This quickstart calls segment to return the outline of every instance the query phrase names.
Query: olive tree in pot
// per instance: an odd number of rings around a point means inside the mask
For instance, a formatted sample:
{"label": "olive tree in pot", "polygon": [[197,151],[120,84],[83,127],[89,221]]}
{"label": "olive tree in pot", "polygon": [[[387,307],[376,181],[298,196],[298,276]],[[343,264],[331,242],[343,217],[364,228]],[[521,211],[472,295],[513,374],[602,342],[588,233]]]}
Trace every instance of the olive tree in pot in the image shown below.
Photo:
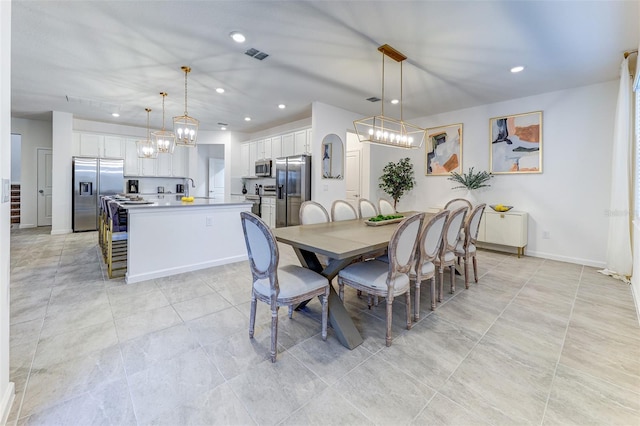
{"label": "olive tree in pot", "polygon": [[394,202],[394,209],[396,208],[398,200],[407,192],[411,190],[416,183],[414,176],[413,166],[409,158],[403,158],[398,163],[390,162],[384,167],[383,172],[379,179],[379,187],[393,198]]}

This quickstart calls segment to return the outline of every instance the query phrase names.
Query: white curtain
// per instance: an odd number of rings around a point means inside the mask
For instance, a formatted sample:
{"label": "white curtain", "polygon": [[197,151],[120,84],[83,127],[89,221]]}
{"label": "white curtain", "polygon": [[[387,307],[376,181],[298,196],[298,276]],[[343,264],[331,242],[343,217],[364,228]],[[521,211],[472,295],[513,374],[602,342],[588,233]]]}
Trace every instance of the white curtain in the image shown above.
{"label": "white curtain", "polygon": [[626,57],[622,62],[620,69],[620,82],[614,127],[611,192],[609,211],[609,230],[607,252],[607,268],[601,272],[629,282],[632,271],[632,251],[631,228],[632,212],[630,191],[632,179],[632,133],[632,103],[631,78],[629,71],[629,61]]}

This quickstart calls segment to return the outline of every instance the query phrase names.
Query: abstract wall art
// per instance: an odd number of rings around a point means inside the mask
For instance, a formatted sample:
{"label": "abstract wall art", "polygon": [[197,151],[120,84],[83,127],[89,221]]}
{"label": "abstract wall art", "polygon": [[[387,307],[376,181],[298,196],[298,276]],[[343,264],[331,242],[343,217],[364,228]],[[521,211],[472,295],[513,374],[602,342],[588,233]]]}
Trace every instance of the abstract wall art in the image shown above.
{"label": "abstract wall art", "polygon": [[449,175],[453,172],[460,172],[462,164],[462,136],[463,127],[462,123],[458,123],[439,127],[429,128],[425,130],[426,149],[425,172],[425,176]]}
{"label": "abstract wall art", "polygon": [[498,117],[490,119],[490,173],[494,174],[523,173],[542,173],[542,111],[536,111],[527,113]]}

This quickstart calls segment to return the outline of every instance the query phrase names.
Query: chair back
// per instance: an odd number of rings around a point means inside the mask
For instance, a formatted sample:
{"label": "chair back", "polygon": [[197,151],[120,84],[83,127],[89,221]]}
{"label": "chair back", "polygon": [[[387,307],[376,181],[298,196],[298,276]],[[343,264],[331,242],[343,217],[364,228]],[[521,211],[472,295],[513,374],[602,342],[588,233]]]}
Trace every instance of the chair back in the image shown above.
{"label": "chair back", "polygon": [[431,262],[438,256],[441,245],[446,222],[450,213],[448,210],[443,210],[432,217],[425,226],[420,237],[418,249],[418,265],[422,265],[427,262]]}
{"label": "chair back", "polygon": [[390,280],[397,274],[408,274],[415,262],[416,252],[416,247],[418,243],[418,236],[422,228],[425,213],[418,213],[403,220],[397,227],[392,236],[388,245],[388,251]]}
{"label": "chair back", "polygon": [[461,207],[458,209],[454,210],[449,213],[449,217],[445,225],[441,247],[442,247],[440,255],[443,256],[445,253],[454,251],[460,237],[460,231],[464,225],[464,221],[467,213],[467,207]]}
{"label": "chair back", "polygon": [[126,220],[122,220],[125,218],[121,218],[121,209],[119,205],[116,201],[106,200],[107,206],[107,212],[108,220],[111,224],[111,232],[127,232],[127,227]]}
{"label": "chair back", "polygon": [[464,247],[467,248],[471,244],[476,244],[479,229],[479,225],[484,211],[487,204],[479,204],[471,211],[470,215],[467,220],[465,226],[465,236]]}
{"label": "chair back", "polygon": [[337,200],[332,203],[331,213],[332,221],[340,221],[358,219],[358,215],[355,209],[351,204],[346,201],[342,200]]}
{"label": "chair back", "polygon": [[467,207],[469,211],[469,212],[473,209],[471,202],[465,199],[461,198],[455,198],[446,203],[445,207],[443,207],[447,210],[452,211],[457,209],[461,207]]}
{"label": "chair back", "polygon": [[367,199],[361,198],[358,203],[359,209],[360,218],[365,218],[377,216],[378,212],[376,207],[374,203]]}
{"label": "chair back", "polygon": [[279,289],[276,274],[279,258],[279,252],[274,235],[264,221],[254,214],[249,212],[241,212],[241,218],[246,245],[249,259],[250,269],[252,273],[254,284],[257,280],[268,279],[270,282],[272,297],[277,296]]}
{"label": "chair back", "polygon": [[301,204],[299,215],[300,224],[304,225],[320,223],[325,223],[330,221],[329,215],[325,208],[320,204],[316,202],[312,201],[306,201]]}
{"label": "chair back", "polygon": [[387,200],[382,198],[380,198],[378,202],[379,204],[379,213],[383,215],[392,215],[396,213],[396,211],[392,204]]}

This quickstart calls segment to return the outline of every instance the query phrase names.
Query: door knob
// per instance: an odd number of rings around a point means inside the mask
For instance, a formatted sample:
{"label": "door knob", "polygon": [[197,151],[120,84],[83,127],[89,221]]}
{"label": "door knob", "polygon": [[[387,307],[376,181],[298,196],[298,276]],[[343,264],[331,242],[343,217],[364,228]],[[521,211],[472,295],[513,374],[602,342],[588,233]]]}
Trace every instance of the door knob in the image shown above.
{"label": "door knob", "polygon": [[39,193],[43,194],[45,192],[42,190],[43,189],[39,190]]}

